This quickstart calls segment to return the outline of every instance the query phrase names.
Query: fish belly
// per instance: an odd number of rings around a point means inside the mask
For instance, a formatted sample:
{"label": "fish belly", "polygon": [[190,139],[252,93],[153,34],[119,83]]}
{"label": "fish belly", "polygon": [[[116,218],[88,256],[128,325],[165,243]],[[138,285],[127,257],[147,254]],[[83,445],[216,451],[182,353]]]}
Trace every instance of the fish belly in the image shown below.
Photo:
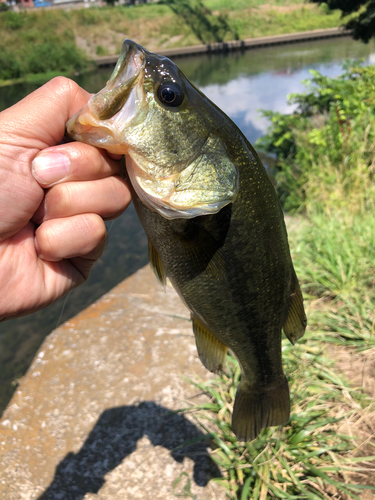
{"label": "fish belly", "polygon": [[[141,203],[134,192],[134,204],[151,243],[159,256],[163,270],[191,312],[198,351],[203,364],[212,371],[223,370],[227,346],[240,362],[242,373],[241,383],[238,388],[234,407],[232,428],[239,439],[248,440],[255,438],[263,427],[284,424],[289,420],[289,388],[282,369],[281,350],[281,325],[290,292],[288,288],[292,268],[290,260],[282,255],[272,260],[272,251],[266,251],[256,234],[251,235],[242,234],[248,228],[236,219],[235,208],[231,205],[225,207],[217,214],[185,220],[167,220]],[[280,250],[274,242],[276,252]]]}

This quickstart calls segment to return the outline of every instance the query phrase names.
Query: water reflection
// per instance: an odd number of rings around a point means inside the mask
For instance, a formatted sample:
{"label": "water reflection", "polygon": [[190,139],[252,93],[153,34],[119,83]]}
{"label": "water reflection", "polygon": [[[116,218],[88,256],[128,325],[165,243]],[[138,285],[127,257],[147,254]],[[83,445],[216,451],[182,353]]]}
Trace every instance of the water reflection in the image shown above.
{"label": "water reflection", "polygon": [[[367,63],[375,63],[375,43],[365,45],[348,39],[340,38],[329,40],[295,44],[226,55],[199,56],[175,59],[182,71],[234,120],[252,143],[264,133],[268,125],[267,120],[261,117],[259,109],[269,109],[282,112],[292,111],[285,101],[289,93],[302,91],[301,81],[310,77],[309,69],[316,69],[326,75],[333,76],[340,73],[343,61],[347,58],[365,58]],[[33,315],[0,324],[0,411],[8,401],[14,389],[11,382],[24,373],[45,336],[60,323],[75,315],[115,285],[147,263],[147,240],[131,206],[128,211],[111,225],[108,245],[102,257],[95,267],[87,283],[71,293],[67,298]],[[0,110],[9,107],[36,88],[36,84],[23,84],[0,89]],[[90,92],[95,92],[104,86],[111,70],[76,77],[77,82]]]}
{"label": "water reflection", "polygon": [[204,58],[197,67],[198,61],[183,61],[179,66],[202,90],[209,98],[231,117],[252,143],[266,132],[270,122],[261,114],[260,110],[271,110],[286,113],[293,111],[293,106],[287,104],[287,95],[305,90],[303,81],[311,78],[311,69],[321,72],[327,76],[333,77],[342,73],[342,65],[345,59],[363,59],[367,65],[375,61],[375,43],[367,45],[344,38],[329,41],[309,42],[245,52]]}

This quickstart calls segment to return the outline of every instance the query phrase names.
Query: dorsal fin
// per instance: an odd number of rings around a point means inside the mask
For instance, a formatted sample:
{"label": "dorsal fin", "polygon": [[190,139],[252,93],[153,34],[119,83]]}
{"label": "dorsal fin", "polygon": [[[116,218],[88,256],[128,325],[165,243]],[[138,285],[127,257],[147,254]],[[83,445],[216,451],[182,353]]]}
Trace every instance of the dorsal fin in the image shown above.
{"label": "dorsal fin", "polygon": [[287,317],[283,327],[284,332],[286,336],[292,344],[295,344],[304,334],[307,325],[307,321],[303,305],[303,298],[301,290],[298,281],[297,276],[293,270],[293,283],[291,297],[291,302],[289,308]]}

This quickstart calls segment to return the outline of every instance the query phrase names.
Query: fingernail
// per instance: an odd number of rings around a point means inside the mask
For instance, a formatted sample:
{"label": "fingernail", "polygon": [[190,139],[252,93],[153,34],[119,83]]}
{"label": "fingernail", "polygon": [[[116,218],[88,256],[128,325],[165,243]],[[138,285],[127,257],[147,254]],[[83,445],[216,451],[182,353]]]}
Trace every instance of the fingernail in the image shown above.
{"label": "fingernail", "polygon": [[70,168],[70,161],[68,157],[60,153],[52,153],[48,154],[41,154],[34,159],[32,163],[32,173],[35,179],[40,183],[49,185],[60,181],[68,175]]}

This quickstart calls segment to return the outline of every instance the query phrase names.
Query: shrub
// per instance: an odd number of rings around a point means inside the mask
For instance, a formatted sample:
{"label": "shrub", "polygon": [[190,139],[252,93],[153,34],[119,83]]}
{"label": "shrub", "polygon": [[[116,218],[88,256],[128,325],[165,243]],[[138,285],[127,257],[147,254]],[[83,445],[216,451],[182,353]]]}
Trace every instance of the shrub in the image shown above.
{"label": "shrub", "polygon": [[5,27],[14,30],[20,29],[23,25],[25,21],[25,15],[22,13],[18,13],[10,11],[9,10],[6,14],[5,21]]}
{"label": "shrub", "polygon": [[101,56],[103,56],[107,54],[107,50],[101,45],[97,45],[96,50],[96,55]]}
{"label": "shrub", "polygon": [[74,70],[79,71],[85,67],[86,59],[82,52],[77,47],[74,42],[66,42],[60,43],[57,41],[47,41],[49,42],[36,44],[30,53],[26,63],[26,73],[44,73],[50,71],[66,71],[74,69]]}
{"label": "shrub", "polygon": [[19,78],[22,74],[20,63],[18,61],[15,57],[14,54],[5,47],[0,47],[0,79],[6,80],[11,79]]}
{"label": "shrub", "polygon": [[375,165],[375,66],[362,67],[357,63],[344,66],[345,73],[337,78],[326,77],[315,71],[312,72],[313,78],[307,84],[310,92],[290,95],[289,101],[297,105],[297,111],[289,116],[268,111],[263,114],[271,119],[271,128],[268,134],[258,142],[259,147],[278,156],[278,169],[276,176],[280,197],[286,210],[308,209],[308,205],[321,206],[326,210],[331,205],[337,207],[351,205],[351,209],[355,211],[373,205],[375,200],[373,181]]}

